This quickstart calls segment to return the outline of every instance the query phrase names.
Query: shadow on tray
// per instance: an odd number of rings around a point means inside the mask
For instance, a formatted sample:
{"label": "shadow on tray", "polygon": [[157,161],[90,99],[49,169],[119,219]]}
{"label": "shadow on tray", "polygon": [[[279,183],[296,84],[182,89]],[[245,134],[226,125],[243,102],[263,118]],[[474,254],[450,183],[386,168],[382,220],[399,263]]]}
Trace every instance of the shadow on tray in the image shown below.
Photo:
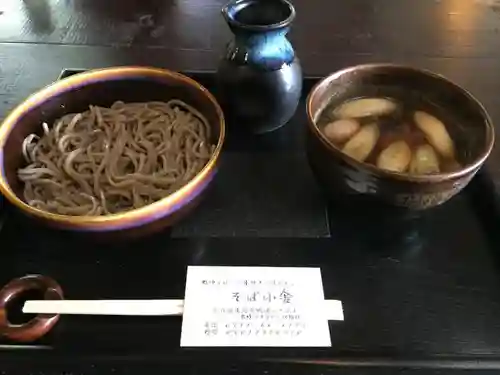
{"label": "shadow on tray", "polygon": [[498,248],[500,244],[500,235],[496,229],[499,216],[498,205],[491,202],[498,202],[490,177],[484,172],[480,172],[463,192],[442,205],[428,210],[408,212],[388,209],[365,202],[344,199],[330,203],[328,210],[330,230],[333,239],[345,243],[353,244],[367,252],[382,257],[408,258],[417,255],[421,250],[437,251],[440,244],[451,248],[454,243],[466,244],[472,248],[481,244],[483,238],[500,270],[500,253],[493,250]]}

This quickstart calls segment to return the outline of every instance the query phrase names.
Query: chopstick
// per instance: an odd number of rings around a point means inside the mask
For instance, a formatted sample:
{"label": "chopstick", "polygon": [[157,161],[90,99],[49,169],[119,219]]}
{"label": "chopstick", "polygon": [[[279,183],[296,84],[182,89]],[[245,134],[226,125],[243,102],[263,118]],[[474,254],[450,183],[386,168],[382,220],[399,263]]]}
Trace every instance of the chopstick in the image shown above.
{"label": "chopstick", "polygon": [[[170,300],[160,299],[158,300],[34,300],[26,301],[22,311],[25,313],[48,314],[92,315],[138,316],[179,316],[183,314],[184,306],[184,300]],[[341,301],[335,300],[324,300],[324,306],[325,314],[329,320],[344,320],[342,305]]]}
{"label": "chopstick", "polygon": [[182,315],[184,302],[183,300],[32,300],[26,302],[23,308],[23,313],[60,314],[87,315],[112,315],[135,316],[145,316]]}

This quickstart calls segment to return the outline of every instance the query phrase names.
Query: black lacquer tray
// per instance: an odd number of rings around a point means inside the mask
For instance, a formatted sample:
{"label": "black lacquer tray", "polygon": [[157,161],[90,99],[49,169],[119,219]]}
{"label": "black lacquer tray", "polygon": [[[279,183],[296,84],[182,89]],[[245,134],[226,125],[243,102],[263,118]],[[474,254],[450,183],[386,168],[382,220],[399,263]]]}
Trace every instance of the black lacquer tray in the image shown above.
{"label": "black lacquer tray", "polygon": [[[283,128],[271,134],[255,137],[230,131],[218,176],[205,200],[188,219],[169,230],[135,242],[108,244],[88,242],[67,233],[43,228],[24,218],[7,205],[2,212],[3,225],[0,230],[0,284],[32,272],[51,276],[60,283],[67,299],[115,298],[183,298],[186,267],[192,265],[321,266],[326,298],[343,300],[345,322],[329,322],[333,347],[326,349],[183,349],[179,348],[181,321],[179,317],[93,317],[63,316],[52,332],[38,342],[24,346],[0,340],[0,370],[11,375],[22,369],[27,371],[59,368],[74,373],[122,373],[164,371],[203,373],[316,373],[365,374],[365,366],[374,374],[394,374],[405,368],[417,374],[447,374],[463,368],[500,370],[500,312],[499,239],[495,229],[498,219],[494,187],[487,169],[482,170],[462,193],[442,206],[417,216],[388,220],[379,212],[365,210],[358,221],[347,220],[345,209],[329,203],[324,199],[309,169],[304,148],[305,114],[303,101],[294,118]],[[186,72],[216,94],[213,72]],[[304,95],[308,92],[317,79],[305,78]],[[75,73],[67,69],[62,76]]]}

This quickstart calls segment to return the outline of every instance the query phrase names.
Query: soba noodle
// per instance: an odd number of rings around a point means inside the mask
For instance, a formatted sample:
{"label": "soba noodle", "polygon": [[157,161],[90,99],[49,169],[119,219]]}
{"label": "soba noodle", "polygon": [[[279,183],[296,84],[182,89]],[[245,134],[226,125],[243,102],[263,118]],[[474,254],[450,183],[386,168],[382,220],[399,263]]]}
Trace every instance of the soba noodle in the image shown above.
{"label": "soba noodle", "polygon": [[194,108],[178,99],[167,102],[130,103],[116,102],[109,108],[93,106],[83,113],[65,115],[51,128],[44,122],[42,136],[31,134],[23,142],[23,152],[28,165],[18,170],[18,176],[24,184],[24,198],[29,205],[50,212],[67,215],[106,215],[142,207],[160,199],[179,189],[196,175],[206,165],[215,148],[210,142],[210,127],[206,118]]}

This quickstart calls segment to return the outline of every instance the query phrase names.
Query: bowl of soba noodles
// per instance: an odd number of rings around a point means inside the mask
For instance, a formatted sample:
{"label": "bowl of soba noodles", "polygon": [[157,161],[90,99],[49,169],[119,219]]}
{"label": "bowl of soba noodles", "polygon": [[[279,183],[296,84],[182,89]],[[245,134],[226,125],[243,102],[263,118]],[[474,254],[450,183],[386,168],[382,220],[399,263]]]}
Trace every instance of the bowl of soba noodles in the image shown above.
{"label": "bowl of soba noodles", "polygon": [[225,124],[222,110],[210,92],[195,81],[179,73],[150,67],[129,67],[125,66],[86,71],[58,81],[38,91],[12,110],[0,125],[0,191],[10,203],[26,214],[52,227],[93,234],[137,234],[148,233],[174,224],[195,207],[215,175],[225,135]]}
{"label": "bowl of soba noodles", "polygon": [[403,209],[421,210],[442,204],[462,190],[481,167],[491,152],[494,142],[494,127],[485,109],[469,92],[438,74],[410,67],[391,64],[366,64],[347,68],[329,75],[318,83],[309,94],[306,108],[308,119],[307,152],[310,165],[316,177],[330,197],[350,201],[346,197]]}

